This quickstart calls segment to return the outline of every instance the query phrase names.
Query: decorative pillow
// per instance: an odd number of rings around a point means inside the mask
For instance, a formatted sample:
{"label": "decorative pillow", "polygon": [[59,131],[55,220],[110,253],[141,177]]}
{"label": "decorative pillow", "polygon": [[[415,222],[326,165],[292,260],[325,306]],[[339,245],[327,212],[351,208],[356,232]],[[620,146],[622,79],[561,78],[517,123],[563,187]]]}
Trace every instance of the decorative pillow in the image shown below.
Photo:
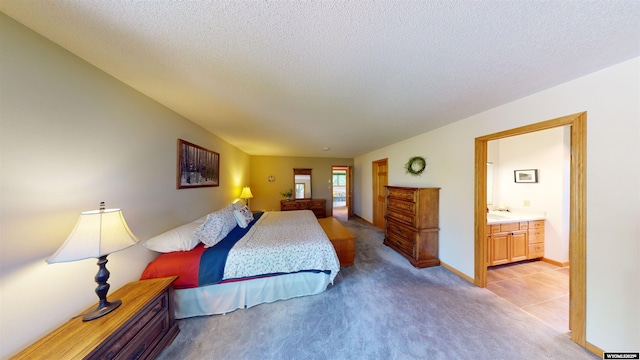
{"label": "decorative pillow", "polygon": [[225,236],[237,226],[237,223],[233,213],[235,209],[235,205],[233,204],[228,205],[228,206],[221,210],[223,214],[224,221],[225,227],[225,232],[226,230]]}
{"label": "decorative pillow", "polygon": [[193,249],[200,242],[196,236],[194,236],[194,230],[201,224],[194,222],[192,222],[170,230],[147,240],[143,245],[150,250],[163,253],[179,251],[188,251]]}
{"label": "decorative pillow", "polygon": [[212,247],[224,238],[237,224],[233,214],[234,208],[232,203],[226,207],[208,215],[204,223],[195,229],[194,232],[195,237],[205,244],[205,247]]}
{"label": "decorative pillow", "polygon": [[218,242],[225,237],[222,235],[223,223],[222,217],[217,211],[208,215],[205,222],[197,227],[194,231],[194,236],[204,243],[205,247],[209,247],[213,246]]}
{"label": "decorative pillow", "polygon": [[234,215],[238,225],[242,228],[246,228],[250,222],[254,219],[252,212],[245,206],[244,207],[238,210],[234,210]]}
{"label": "decorative pillow", "polygon": [[233,204],[234,208],[234,210],[239,210],[245,207],[245,203],[241,200],[238,200]]}

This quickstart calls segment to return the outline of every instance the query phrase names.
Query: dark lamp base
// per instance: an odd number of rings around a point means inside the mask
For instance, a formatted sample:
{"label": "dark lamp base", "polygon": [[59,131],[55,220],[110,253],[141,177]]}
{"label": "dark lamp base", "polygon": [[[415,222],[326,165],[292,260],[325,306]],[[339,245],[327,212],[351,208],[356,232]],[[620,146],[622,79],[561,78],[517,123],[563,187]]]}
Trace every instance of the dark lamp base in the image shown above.
{"label": "dark lamp base", "polygon": [[106,315],[111,312],[117,308],[122,304],[121,300],[114,300],[107,303],[103,306],[95,309],[83,315],[83,321],[91,321]]}

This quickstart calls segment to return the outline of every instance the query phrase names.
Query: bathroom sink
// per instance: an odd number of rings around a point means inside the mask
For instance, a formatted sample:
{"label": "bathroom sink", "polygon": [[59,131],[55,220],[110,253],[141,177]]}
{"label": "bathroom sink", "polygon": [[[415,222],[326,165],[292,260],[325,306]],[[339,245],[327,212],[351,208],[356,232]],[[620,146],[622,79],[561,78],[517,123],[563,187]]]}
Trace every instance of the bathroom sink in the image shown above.
{"label": "bathroom sink", "polygon": [[487,220],[498,220],[507,219],[510,217],[500,215],[492,214],[487,214]]}

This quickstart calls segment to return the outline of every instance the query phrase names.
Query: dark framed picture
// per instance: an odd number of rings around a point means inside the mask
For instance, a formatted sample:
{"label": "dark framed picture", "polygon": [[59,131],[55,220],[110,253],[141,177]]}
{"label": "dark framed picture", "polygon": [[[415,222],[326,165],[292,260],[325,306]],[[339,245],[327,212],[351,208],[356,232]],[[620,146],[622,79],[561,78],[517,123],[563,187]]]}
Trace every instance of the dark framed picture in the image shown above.
{"label": "dark framed picture", "polygon": [[538,181],[537,169],[528,169],[524,170],[515,170],[514,173],[514,178],[516,183],[537,183]]}
{"label": "dark framed picture", "polygon": [[219,153],[214,152],[181,139],[178,139],[177,189],[204,187],[212,187],[219,186],[219,163],[220,157]]}

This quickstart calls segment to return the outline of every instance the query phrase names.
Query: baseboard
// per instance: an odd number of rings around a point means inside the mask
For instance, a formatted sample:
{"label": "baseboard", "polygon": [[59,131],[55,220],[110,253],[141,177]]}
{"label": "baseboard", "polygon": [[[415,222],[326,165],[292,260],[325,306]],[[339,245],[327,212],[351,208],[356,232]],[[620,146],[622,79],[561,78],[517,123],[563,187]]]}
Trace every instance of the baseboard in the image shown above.
{"label": "baseboard", "polygon": [[596,355],[600,358],[604,358],[604,350],[603,350],[596,346],[588,342],[585,343],[585,348],[589,351]]}
{"label": "baseboard", "polygon": [[544,257],[543,256],[542,261],[547,262],[554,265],[561,267],[568,267],[570,263],[569,261],[563,261],[565,262],[558,261]]}
{"label": "baseboard", "polygon": [[356,214],[354,214],[353,217],[355,217],[367,223],[372,226],[375,226],[372,223],[367,220]]}
{"label": "baseboard", "polygon": [[460,271],[441,261],[440,260],[440,265],[446,269],[450,271],[458,276],[471,283],[471,284],[475,284],[475,283],[474,279],[468,276]]}

